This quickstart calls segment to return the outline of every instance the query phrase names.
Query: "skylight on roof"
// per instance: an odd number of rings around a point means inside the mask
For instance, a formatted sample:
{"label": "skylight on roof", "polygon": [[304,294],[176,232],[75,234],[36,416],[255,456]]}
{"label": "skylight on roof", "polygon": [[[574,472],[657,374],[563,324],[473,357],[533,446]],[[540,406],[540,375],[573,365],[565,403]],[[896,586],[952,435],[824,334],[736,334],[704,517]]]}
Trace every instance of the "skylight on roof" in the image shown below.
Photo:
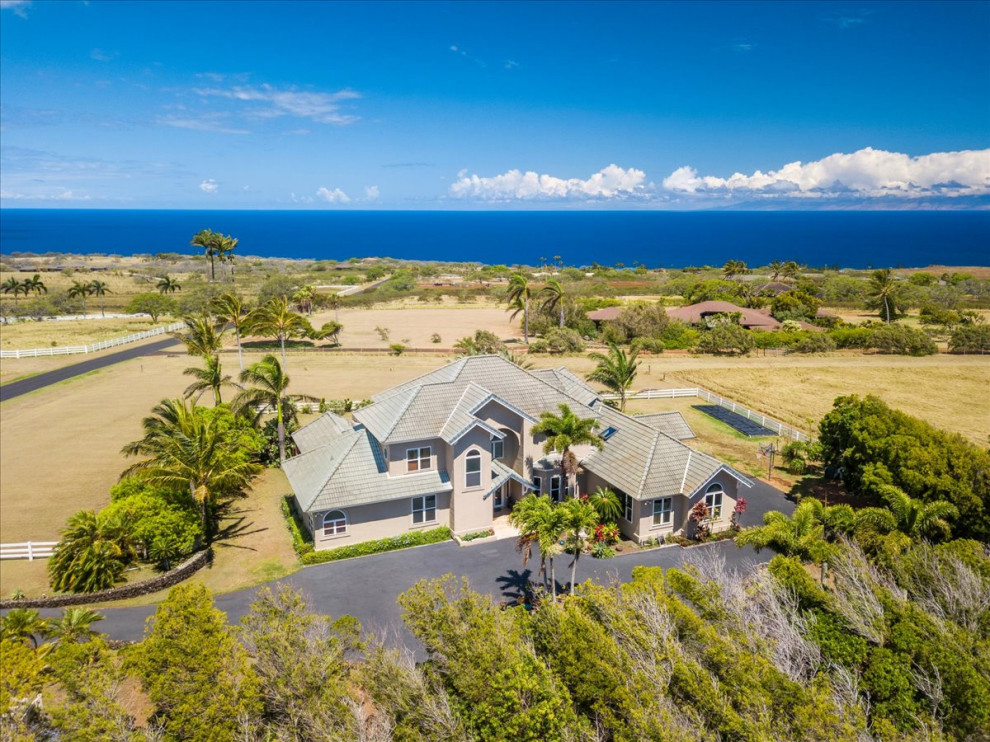
{"label": "skylight on roof", "polygon": [[617,432],[617,428],[612,426],[608,426],[600,435],[601,438],[606,441],[613,435]]}

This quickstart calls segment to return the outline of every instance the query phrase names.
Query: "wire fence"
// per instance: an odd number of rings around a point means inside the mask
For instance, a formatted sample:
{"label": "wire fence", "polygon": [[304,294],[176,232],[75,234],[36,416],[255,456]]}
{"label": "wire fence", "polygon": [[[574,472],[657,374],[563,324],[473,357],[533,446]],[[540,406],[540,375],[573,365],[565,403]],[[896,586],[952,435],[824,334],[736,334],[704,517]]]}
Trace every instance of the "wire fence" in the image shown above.
{"label": "wire fence", "polygon": [[91,344],[78,346],[66,346],[17,350],[0,350],[0,358],[21,358],[78,354],[87,354],[165,334],[177,331],[185,327],[184,323],[178,322],[167,326]]}
{"label": "wire fence", "polygon": [[[627,395],[626,399],[668,399],[690,397],[697,397],[732,411],[777,432],[778,435],[798,441],[806,442],[814,440],[814,436],[791,426],[782,423],[762,413],[750,409],[733,400],[721,396],[701,387],[675,389],[649,389]],[[603,398],[610,399],[619,399],[617,394],[602,394]]]}

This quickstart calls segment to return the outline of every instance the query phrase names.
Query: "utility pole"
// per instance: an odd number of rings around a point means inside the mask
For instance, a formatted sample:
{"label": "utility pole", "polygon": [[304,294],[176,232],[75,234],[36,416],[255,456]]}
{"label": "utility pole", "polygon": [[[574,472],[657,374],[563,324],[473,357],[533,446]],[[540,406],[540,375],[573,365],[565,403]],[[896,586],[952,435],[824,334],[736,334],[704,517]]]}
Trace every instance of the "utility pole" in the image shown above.
{"label": "utility pole", "polygon": [[759,446],[758,457],[764,457],[768,458],[768,479],[772,481],[772,474],[774,466],[775,455],[779,450],[776,444],[776,440],[768,444],[760,444]]}

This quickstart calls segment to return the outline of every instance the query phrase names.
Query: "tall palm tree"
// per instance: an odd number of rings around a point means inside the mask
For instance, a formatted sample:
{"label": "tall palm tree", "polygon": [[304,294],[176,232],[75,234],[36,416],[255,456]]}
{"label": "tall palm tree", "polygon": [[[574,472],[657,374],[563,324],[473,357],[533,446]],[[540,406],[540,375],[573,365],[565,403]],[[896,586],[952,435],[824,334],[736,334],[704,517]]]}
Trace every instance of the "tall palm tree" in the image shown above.
{"label": "tall palm tree", "polygon": [[903,307],[900,297],[899,287],[893,277],[890,269],[878,269],[872,273],[869,283],[869,292],[867,302],[869,308],[877,309],[887,324],[897,317]]}
{"label": "tall palm tree", "polygon": [[111,293],[106,282],[99,280],[94,280],[89,284],[90,290],[90,294],[97,296],[100,300],[101,315],[105,318],[104,298],[107,293]]}
{"label": "tall palm tree", "polygon": [[540,572],[544,577],[545,587],[547,579],[547,567],[549,563],[549,587],[553,602],[556,602],[556,586],[554,558],[562,552],[560,541],[565,529],[564,511],[547,496],[532,494],[521,499],[513,508],[509,516],[510,523],[521,531],[516,549],[523,554],[523,567],[528,564],[534,544],[539,549],[541,556],[541,565]]}
{"label": "tall palm tree", "polygon": [[297,290],[292,296],[292,301],[296,302],[299,308],[300,312],[305,312],[307,315],[312,316],[313,299],[315,292],[312,286],[306,285]]}
{"label": "tall palm tree", "polygon": [[285,343],[287,338],[305,333],[309,328],[309,324],[305,318],[289,309],[288,302],[285,297],[277,297],[254,310],[249,314],[247,323],[253,333],[275,336],[279,341],[281,346],[282,366],[286,365]]}
{"label": "tall palm tree", "polygon": [[210,259],[211,275],[211,281],[215,281],[215,267],[214,260],[218,253],[218,242],[223,236],[208,229],[203,229],[196,233],[193,237],[190,244],[203,249],[206,256]]}
{"label": "tall palm tree", "polygon": [[784,264],[779,260],[774,260],[769,264],[770,276],[771,281],[776,281],[781,274]]}
{"label": "tall palm tree", "polygon": [[724,265],[722,269],[723,276],[727,279],[731,279],[737,275],[742,275],[750,272],[747,265],[744,261],[738,260],[729,260]]}
{"label": "tall palm tree", "polygon": [[50,627],[48,620],[41,617],[37,610],[24,608],[15,608],[0,618],[0,640],[30,641],[34,649],[38,649],[38,636],[43,637],[47,635]]}
{"label": "tall palm tree", "polygon": [[68,290],[67,294],[69,298],[80,298],[82,301],[83,314],[87,314],[86,307],[86,297],[91,293],[92,285],[88,283],[84,283],[79,281],[74,281],[72,286]]}
{"label": "tall palm tree", "polygon": [[18,295],[24,291],[23,284],[15,277],[11,276],[0,286],[0,290],[5,294],[13,294],[16,303]]}
{"label": "tall palm tree", "polygon": [[238,394],[233,403],[234,409],[251,417],[257,425],[266,410],[275,410],[276,416],[280,459],[283,463],[286,457],[285,436],[285,414],[288,409],[294,415],[296,401],[319,401],[314,397],[308,395],[287,393],[290,379],[274,355],[269,354],[240,373],[241,383],[254,385]]}
{"label": "tall palm tree", "polygon": [[879,485],[881,496],[887,504],[887,508],[865,508],[856,512],[856,524],[858,528],[863,527],[883,533],[899,531],[914,539],[947,539],[951,534],[951,527],[948,520],[958,517],[958,509],[949,502],[942,500],[927,502],[911,497],[900,489],[890,485]]}
{"label": "tall palm tree", "polygon": [[527,279],[520,274],[513,274],[510,278],[506,298],[509,305],[508,309],[513,310],[511,315],[513,319],[522,311],[524,318],[524,339],[527,345],[529,341],[529,303],[532,296],[532,289]]}
{"label": "tall palm tree", "polygon": [[241,330],[245,323],[245,305],[235,293],[229,292],[213,298],[209,308],[216,318],[225,324],[233,325],[237,347],[240,371],[244,370],[243,356],[240,335]]}
{"label": "tall palm tree", "polygon": [[570,592],[573,597],[575,588],[577,563],[588,538],[599,522],[599,515],[593,504],[586,498],[579,498],[566,501],[560,506],[564,514],[565,530],[568,542],[573,550],[573,560],[570,565],[571,569]]}
{"label": "tall palm tree", "polygon": [[796,261],[791,260],[784,263],[781,268],[781,275],[785,278],[796,279],[799,275],[800,267]]}
{"label": "tall palm tree", "polygon": [[190,367],[183,371],[184,375],[194,376],[195,380],[185,389],[184,394],[186,398],[194,397],[197,402],[205,391],[212,390],[214,398],[214,403],[217,407],[222,403],[221,386],[239,386],[232,381],[232,377],[223,374],[219,357],[214,355],[204,357],[204,368]]}
{"label": "tall palm tree", "polygon": [[578,472],[578,460],[572,450],[572,446],[589,444],[601,449],[603,444],[599,436],[592,432],[597,422],[592,418],[579,418],[567,404],[562,403],[558,405],[560,416],[548,411],[541,413],[540,421],[531,429],[534,434],[542,434],[547,437],[543,447],[544,453],[559,452],[561,456],[561,467],[573,496],[577,498],[575,479]]}
{"label": "tall palm tree", "polygon": [[43,293],[47,293],[47,288],[43,281],[40,278],[40,274],[35,273],[31,278],[25,280],[22,285],[23,287],[22,291],[26,295],[33,293],[41,294]]}
{"label": "tall palm tree", "polygon": [[610,349],[608,355],[600,353],[591,353],[588,357],[596,361],[597,365],[596,369],[586,376],[587,380],[597,382],[619,395],[620,399],[619,409],[623,412],[626,402],[626,394],[636,377],[639,364],[637,360],[638,354],[638,349],[633,349],[627,354],[614,342],[609,344]]}
{"label": "tall palm tree", "polygon": [[98,632],[92,628],[92,624],[104,620],[104,616],[90,609],[82,607],[71,607],[65,609],[61,618],[50,621],[47,635],[60,643],[74,643],[88,640],[94,637]]}
{"label": "tall palm tree", "polygon": [[158,280],[157,287],[160,293],[164,295],[169,293],[173,293],[181,289],[181,285],[174,279],[166,275]]}
{"label": "tall palm tree", "polygon": [[224,267],[226,263],[230,263],[230,276],[232,282],[234,277],[233,264],[234,258],[233,253],[238,244],[238,239],[228,235],[224,235],[216,234],[216,253],[219,259],[221,265],[222,271],[226,272]]}
{"label": "tall palm tree", "polygon": [[205,314],[198,317],[184,317],[183,322],[186,327],[184,332],[176,333],[176,337],[186,344],[188,355],[198,355],[205,358],[217,355],[222,347],[222,340],[225,330],[218,326],[210,315]]}
{"label": "tall palm tree", "polygon": [[213,528],[210,513],[214,513],[221,497],[232,497],[240,494],[254,476],[262,471],[263,467],[248,459],[237,437],[209,411],[177,399],[166,399],[154,407],[152,415],[143,421],[144,437],[125,446],[121,451],[126,455],[147,457],[126,470],[121,477],[137,475],[149,482],[171,488],[187,488],[193,501],[200,505],[207,542],[212,540]]}
{"label": "tall palm tree", "polygon": [[565,321],[564,291],[558,281],[554,279],[550,279],[547,283],[540,291],[540,295],[544,297],[541,309],[549,314],[555,310],[559,310],[559,327],[563,329]]}
{"label": "tall palm tree", "polygon": [[93,592],[111,587],[121,578],[125,569],[136,557],[136,551],[127,526],[118,519],[99,514],[94,511],[79,511],[70,517],[52,556],[49,560],[48,567],[51,586],[57,591],[84,592]]}

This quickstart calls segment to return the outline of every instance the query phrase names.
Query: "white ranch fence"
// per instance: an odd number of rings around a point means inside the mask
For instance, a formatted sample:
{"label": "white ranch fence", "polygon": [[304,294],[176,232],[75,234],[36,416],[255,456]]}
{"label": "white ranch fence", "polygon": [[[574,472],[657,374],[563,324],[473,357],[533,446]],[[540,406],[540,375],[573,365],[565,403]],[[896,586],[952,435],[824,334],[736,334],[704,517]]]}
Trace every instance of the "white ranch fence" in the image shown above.
{"label": "white ranch fence", "polygon": [[163,327],[156,328],[122,337],[81,346],[68,346],[19,350],[0,350],[0,358],[20,358],[91,353],[180,330],[186,325],[180,322]]}
{"label": "white ranch fence", "polygon": [[[803,442],[812,441],[814,437],[804,432],[780,422],[766,415],[752,410],[730,399],[725,398],[706,389],[698,387],[678,389],[649,389],[627,395],[627,399],[666,399],[690,397],[697,397],[730,410],[777,432],[780,436]],[[618,399],[618,394],[603,394],[602,398],[613,399]]]}
{"label": "white ranch fence", "polygon": [[9,559],[27,559],[31,561],[40,558],[47,558],[52,556],[54,548],[58,542],[25,542],[23,543],[0,544],[0,560]]}

